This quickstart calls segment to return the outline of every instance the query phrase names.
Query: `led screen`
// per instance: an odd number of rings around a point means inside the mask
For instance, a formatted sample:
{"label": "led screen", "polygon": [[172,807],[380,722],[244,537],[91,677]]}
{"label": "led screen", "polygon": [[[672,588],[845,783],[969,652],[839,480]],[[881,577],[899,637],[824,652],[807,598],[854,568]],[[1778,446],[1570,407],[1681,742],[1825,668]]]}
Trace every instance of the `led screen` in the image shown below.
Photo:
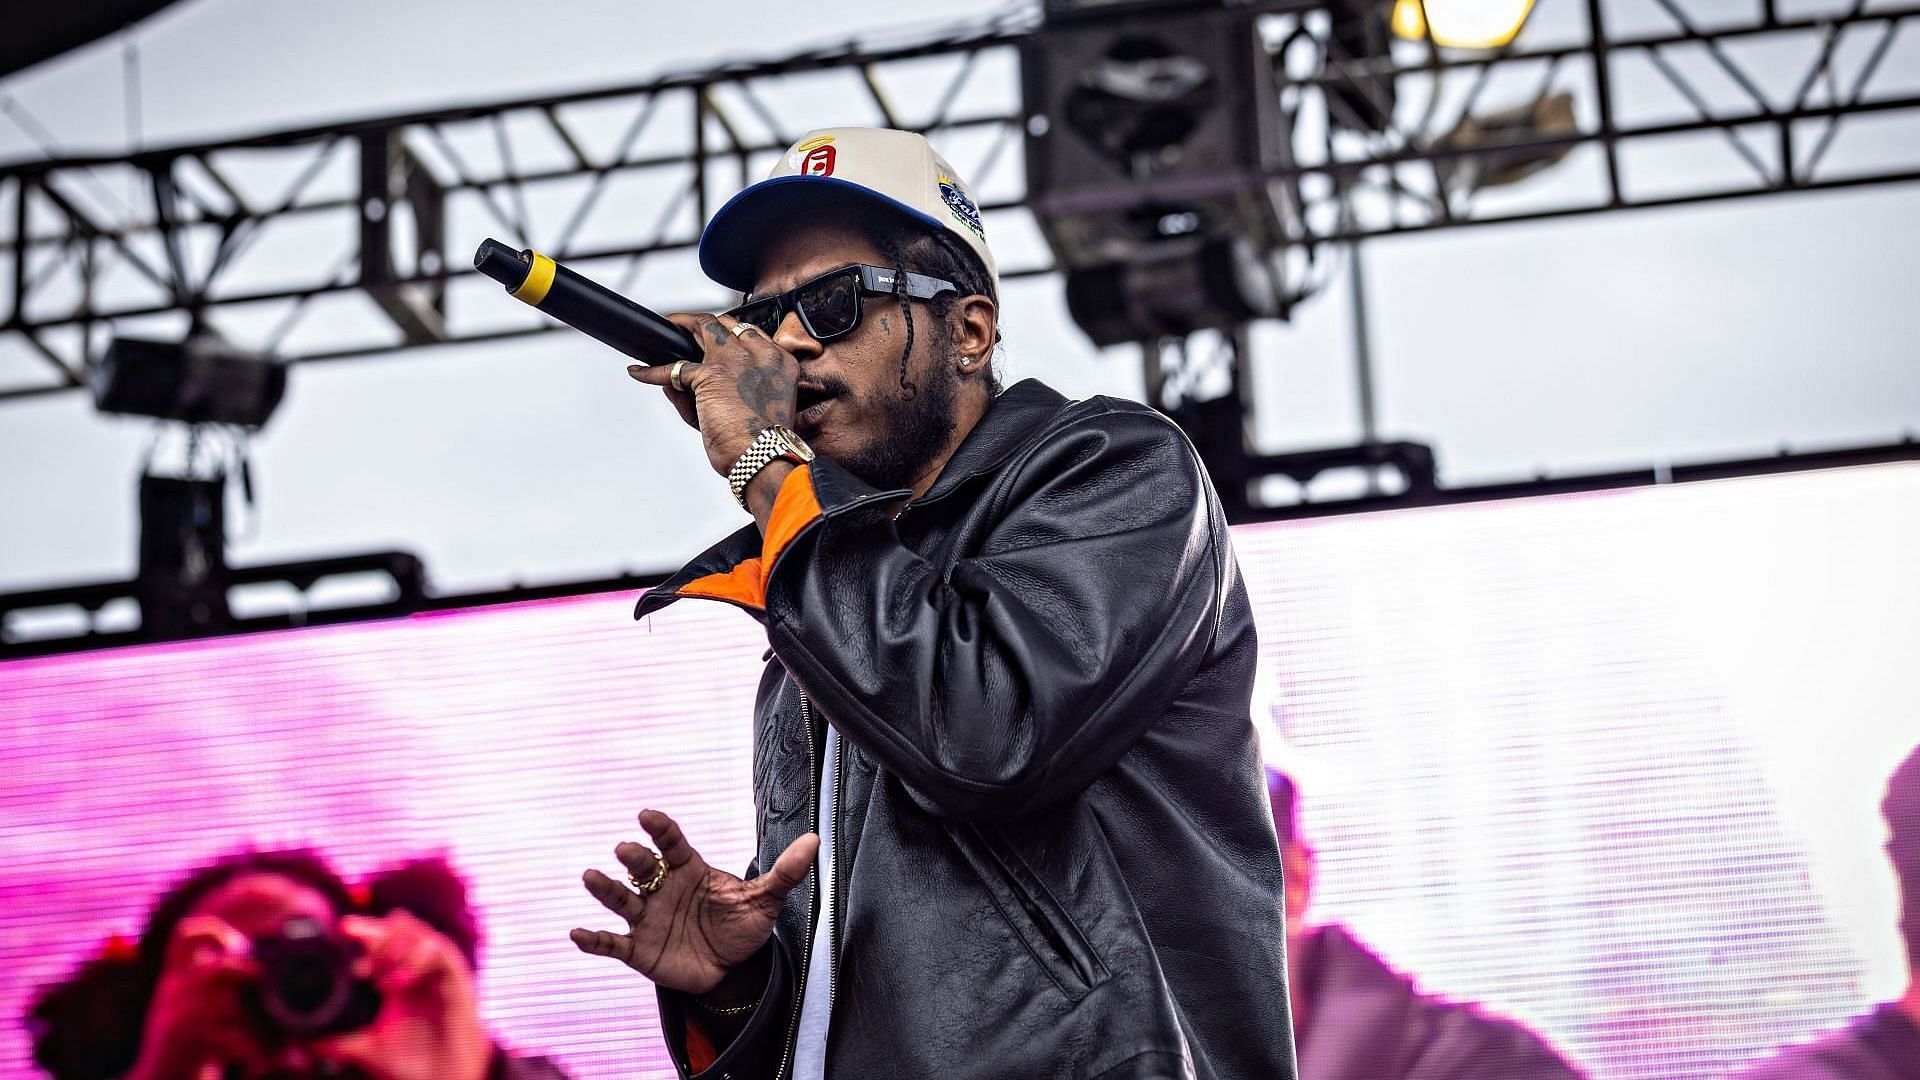
{"label": "led screen", "polygon": [[[1310,921],[1339,924],[1425,988],[1522,1022],[1595,1077],[1718,1077],[1774,1047],[1832,1028],[1904,986],[1894,891],[1876,806],[1888,772],[1920,738],[1920,696],[1909,661],[1920,649],[1920,466],[1899,465],[1242,527],[1235,538],[1262,635],[1258,712],[1268,755],[1299,779],[1303,832],[1318,856]],[[187,867],[240,846],[314,845],[354,877],[409,855],[444,854],[468,879],[487,935],[481,960],[484,1015],[502,1043],[555,1058],[578,1077],[670,1076],[645,982],[611,962],[578,955],[564,936],[571,925],[609,925],[577,883],[584,866],[615,867],[609,851],[644,806],[672,811],[713,862],[739,869],[751,849],[749,708],[765,641],[750,618],[724,605],[688,601],[636,625],[629,595],[598,595],[273,634],[18,661],[0,666],[0,1076],[31,1076],[21,1016],[36,989],[63,977],[114,934],[135,935],[151,900]]]}

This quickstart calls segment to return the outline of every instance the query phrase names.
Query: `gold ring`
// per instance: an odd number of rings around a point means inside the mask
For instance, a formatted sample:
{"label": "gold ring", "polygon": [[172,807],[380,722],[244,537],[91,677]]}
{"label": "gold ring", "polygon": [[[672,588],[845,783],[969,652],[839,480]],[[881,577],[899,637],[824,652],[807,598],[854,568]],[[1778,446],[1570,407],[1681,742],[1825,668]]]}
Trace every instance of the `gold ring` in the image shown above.
{"label": "gold ring", "polygon": [[689,361],[682,359],[674,362],[670,369],[670,383],[673,389],[680,392],[686,392],[687,388],[682,381],[682,373]]}
{"label": "gold ring", "polygon": [[730,332],[737,338],[743,337],[753,329],[753,325],[742,322],[737,322],[729,328]]}
{"label": "gold ring", "polygon": [[640,881],[630,870],[627,875],[627,881],[637,892],[643,895],[650,895],[658,890],[663,884],[668,870],[663,858],[655,854],[655,868],[649,879],[644,882]]}

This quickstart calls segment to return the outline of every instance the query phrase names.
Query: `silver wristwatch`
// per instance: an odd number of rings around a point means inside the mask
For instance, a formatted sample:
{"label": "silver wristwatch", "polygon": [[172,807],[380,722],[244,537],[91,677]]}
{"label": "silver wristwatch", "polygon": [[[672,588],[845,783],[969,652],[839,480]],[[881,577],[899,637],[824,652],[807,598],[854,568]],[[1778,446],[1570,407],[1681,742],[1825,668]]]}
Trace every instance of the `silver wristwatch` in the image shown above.
{"label": "silver wristwatch", "polygon": [[737,459],[728,472],[728,480],[734,499],[745,509],[744,491],[749,482],[773,460],[784,458],[803,465],[814,459],[815,453],[796,433],[782,426],[770,425],[760,431],[747,450]]}

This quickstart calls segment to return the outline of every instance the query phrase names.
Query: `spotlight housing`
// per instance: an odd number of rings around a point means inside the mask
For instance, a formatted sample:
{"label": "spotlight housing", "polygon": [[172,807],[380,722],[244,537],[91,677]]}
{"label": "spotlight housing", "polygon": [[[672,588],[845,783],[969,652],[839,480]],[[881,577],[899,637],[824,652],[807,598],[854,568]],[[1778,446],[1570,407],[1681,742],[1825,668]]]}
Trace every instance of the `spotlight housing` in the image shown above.
{"label": "spotlight housing", "polygon": [[1283,290],[1275,261],[1301,223],[1298,181],[1269,178],[1292,161],[1290,127],[1274,83],[1273,64],[1253,12],[1217,3],[1153,4],[1059,0],[1047,7],[1049,28],[1044,38],[1021,48],[1022,91],[1027,133],[1028,202],[1060,268],[1068,273],[1069,307],[1077,323],[1097,344],[1129,343],[1281,313]]}
{"label": "spotlight housing", "polygon": [[1258,248],[1282,247],[1299,205],[1294,183],[1267,180],[1266,174],[1290,162],[1290,136],[1273,81],[1272,63],[1250,13],[1203,9],[1172,14],[1163,11],[1066,23],[1021,51],[1030,206],[1060,266],[1069,270],[1152,257],[1171,232],[1248,237]]}
{"label": "spotlight housing", "polygon": [[269,419],[285,393],[286,365],[271,355],[246,352],[231,346],[210,331],[199,331],[178,342],[124,337],[115,338],[88,380],[98,410],[193,423],[224,423],[259,429]]}
{"label": "spotlight housing", "polygon": [[1073,271],[1067,276],[1066,297],[1071,317],[1098,347],[1188,335],[1200,329],[1235,327],[1255,319],[1285,315],[1273,282],[1273,267],[1245,241],[1214,239],[1166,245],[1150,258],[1141,258]]}
{"label": "spotlight housing", "polygon": [[180,638],[220,632],[230,626],[232,615],[227,598],[233,575],[225,554],[224,474],[208,478],[148,476],[142,475],[139,485],[140,533],[138,571],[134,591],[140,605],[142,630],[161,638]]}

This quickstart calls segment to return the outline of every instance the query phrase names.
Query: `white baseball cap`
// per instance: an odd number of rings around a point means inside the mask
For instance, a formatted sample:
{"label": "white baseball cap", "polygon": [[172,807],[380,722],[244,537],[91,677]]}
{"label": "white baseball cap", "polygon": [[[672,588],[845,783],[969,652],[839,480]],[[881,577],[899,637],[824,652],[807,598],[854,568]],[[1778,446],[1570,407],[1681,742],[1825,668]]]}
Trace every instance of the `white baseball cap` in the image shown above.
{"label": "white baseball cap", "polygon": [[918,133],[881,128],[839,127],[812,130],[784,153],[767,178],[738,192],[709,220],[698,247],[702,270],[717,283],[741,293],[752,289],[764,243],[782,227],[828,205],[846,206],[858,214],[891,214],[936,230],[946,229],[964,242],[984,264],[995,299],[998,293],[997,267],[985,239],[978,204],[951,165]]}

